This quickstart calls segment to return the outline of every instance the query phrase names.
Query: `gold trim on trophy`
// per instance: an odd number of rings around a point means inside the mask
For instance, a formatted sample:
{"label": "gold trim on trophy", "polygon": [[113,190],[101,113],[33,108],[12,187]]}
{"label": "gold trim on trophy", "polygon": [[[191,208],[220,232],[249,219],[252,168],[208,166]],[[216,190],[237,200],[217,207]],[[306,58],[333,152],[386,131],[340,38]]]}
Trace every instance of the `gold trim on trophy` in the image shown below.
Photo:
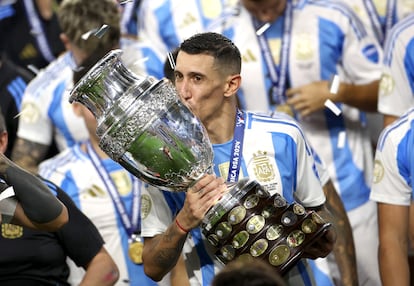
{"label": "gold trim on trophy", "polygon": [[246,225],[246,230],[251,234],[255,234],[262,230],[265,225],[265,219],[260,215],[256,215],[249,219]]}
{"label": "gold trim on trophy", "polygon": [[274,205],[277,207],[282,208],[280,207],[285,207],[287,205],[287,201],[283,197],[278,194],[277,193],[274,199]]}
{"label": "gold trim on trophy", "polygon": [[233,237],[232,246],[236,249],[242,248],[246,243],[248,241],[250,236],[248,232],[244,230],[238,233]]}
{"label": "gold trim on trophy", "polygon": [[266,232],[266,238],[271,241],[274,240],[278,239],[282,234],[284,229],[282,225],[278,224],[277,225],[273,225],[268,228]]}
{"label": "gold trim on trophy", "polygon": [[235,225],[239,223],[245,218],[246,214],[246,209],[242,206],[237,206],[230,211],[228,216],[228,220],[230,224]]}
{"label": "gold trim on trophy", "polygon": [[253,257],[257,257],[262,255],[267,249],[268,247],[268,241],[265,239],[260,239],[253,243],[253,244],[250,249],[250,253]]}
{"label": "gold trim on trophy", "polygon": [[222,255],[225,259],[229,261],[233,260],[235,256],[235,252],[234,248],[230,245],[226,245],[222,247],[220,251]]}
{"label": "gold trim on trophy", "polygon": [[251,195],[249,195],[244,202],[243,206],[247,209],[250,209],[256,207],[259,202],[260,198],[255,194]]}
{"label": "gold trim on trophy", "polygon": [[309,234],[315,232],[317,230],[317,226],[315,222],[311,219],[305,219],[302,224],[302,226],[301,228],[304,233]]}
{"label": "gold trim on trophy", "polygon": [[290,226],[294,225],[297,221],[297,216],[291,211],[286,211],[282,216],[281,221],[284,225],[289,226]]}
{"label": "gold trim on trophy", "polygon": [[219,239],[223,239],[225,238],[231,233],[232,229],[231,225],[227,222],[221,222],[217,227],[215,231],[215,233]]}
{"label": "gold trim on trophy", "polygon": [[289,246],[289,247],[294,248],[299,246],[303,243],[305,239],[305,235],[302,231],[298,230],[295,230],[289,234],[287,238],[287,242]]}
{"label": "gold trim on trophy", "polygon": [[281,265],[289,258],[290,254],[290,250],[288,246],[286,245],[280,245],[271,251],[271,252],[269,256],[269,263],[274,266],[279,266]]}

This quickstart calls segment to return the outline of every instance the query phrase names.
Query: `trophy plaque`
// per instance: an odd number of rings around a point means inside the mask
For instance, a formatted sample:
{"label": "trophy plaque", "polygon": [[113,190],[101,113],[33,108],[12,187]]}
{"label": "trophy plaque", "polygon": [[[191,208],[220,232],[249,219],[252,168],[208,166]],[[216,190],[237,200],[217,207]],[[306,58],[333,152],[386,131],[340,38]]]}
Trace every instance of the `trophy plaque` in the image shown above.
{"label": "trophy plaque", "polygon": [[[112,50],[83,76],[71,92],[70,102],[77,101],[87,107],[94,115],[97,120],[97,134],[100,139],[99,145],[103,151],[134,175],[142,180],[163,190],[178,192],[185,191],[204,174],[212,171],[213,151],[207,133],[198,118],[181,102],[174,86],[167,80],[157,80],[151,77],[139,77],[127,69],[120,60],[121,50]],[[288,204],[284,198],[277,194],[271,195],[255,181],[245,178],[227,187],[229,190],[217,204],[209,210],[201,224],[203,235],[217,250],[215,255],[224,264],[235,259],[245,259],[256,258],[263,259],[283,273],[295,264],[309,244],[320,237],[330,226],[314,212],[307,211],[298,203]]]}

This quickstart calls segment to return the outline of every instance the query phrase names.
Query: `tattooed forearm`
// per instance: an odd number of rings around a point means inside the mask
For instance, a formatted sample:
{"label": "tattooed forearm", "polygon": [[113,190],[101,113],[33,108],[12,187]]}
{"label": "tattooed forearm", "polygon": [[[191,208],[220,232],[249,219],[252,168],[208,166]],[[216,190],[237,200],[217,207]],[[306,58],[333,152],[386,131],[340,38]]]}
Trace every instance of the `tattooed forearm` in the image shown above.
{"label": "tattooed forearm", "polygon": [[337,239],[333,250],[337,264],[341,274],[342,285],[358,285],[358,279],[357,275],[355,251],[351,226],[342,202],[331,181],[329,181],[324,188],[325,194],[327,198],[326,204],[328,211],[332,214],[333,224],[336,229],[337,235]]}
{"label": "tattooed forearm", "polygon": [[165,232],[154,237],[145,239],[143,255],[145,273],[153,279],[157,281],[161,280],[165,275],[175,267],[180,256],[187,236],[180,233],[178,231],[173,223]]}
{"label": "tattooed forearm", "polygon": [[12,151],[12,160],[18,165],[33,173],[37,173],[38,165],[42,160],[44,160],[48,152],[49,146],[42,144],[37,143],[19,138],[18,137]]}

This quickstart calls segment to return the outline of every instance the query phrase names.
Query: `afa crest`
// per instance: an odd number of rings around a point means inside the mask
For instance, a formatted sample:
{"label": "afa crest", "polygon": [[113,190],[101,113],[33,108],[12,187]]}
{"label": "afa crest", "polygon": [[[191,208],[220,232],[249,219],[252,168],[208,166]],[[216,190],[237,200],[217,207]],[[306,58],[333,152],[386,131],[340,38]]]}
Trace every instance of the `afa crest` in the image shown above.
{"label": "afa crest", "polygon": [[258,151],[256,154],[253,154],[253,168],[256,179],[261,182],[268,182],[274,179],[275,177],[275,173],[274,168],[271,163],[270,160],[267,155],[267,152]]}
{"label": "afa crest", "polygon": [[1,229],[2,237],[8,239],[14,239],[19,238],[23,236],[23,227],[17,225],[5,223],[3,224],[1,224]]}

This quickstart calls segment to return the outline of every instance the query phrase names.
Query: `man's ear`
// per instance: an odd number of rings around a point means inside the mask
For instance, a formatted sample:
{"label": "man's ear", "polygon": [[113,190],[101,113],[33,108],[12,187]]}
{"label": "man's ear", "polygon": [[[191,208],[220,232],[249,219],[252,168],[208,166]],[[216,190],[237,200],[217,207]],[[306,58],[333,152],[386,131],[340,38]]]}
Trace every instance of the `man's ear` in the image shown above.
{"label": "man's ear", "polygon": [[237,75],[232,75],[228,77],[226,87],[224,92],[224,96],[229,97],[237,93],[238,89],[240,88],[241,82],[241,78],[240,74],[235,74]]}
{"label": "man's ear", "polygon": [[60,35],[59,36],[66,50],[69,51],[71,50],[71,43],[69,39],[65,33],[60,33]]}
{"label": "man's ear", "polygon": [[73,110],[76,116],[81,117],[82,117],[82,107],[81,103],[75,102],[73,102],[72,104],[71,102]]}

